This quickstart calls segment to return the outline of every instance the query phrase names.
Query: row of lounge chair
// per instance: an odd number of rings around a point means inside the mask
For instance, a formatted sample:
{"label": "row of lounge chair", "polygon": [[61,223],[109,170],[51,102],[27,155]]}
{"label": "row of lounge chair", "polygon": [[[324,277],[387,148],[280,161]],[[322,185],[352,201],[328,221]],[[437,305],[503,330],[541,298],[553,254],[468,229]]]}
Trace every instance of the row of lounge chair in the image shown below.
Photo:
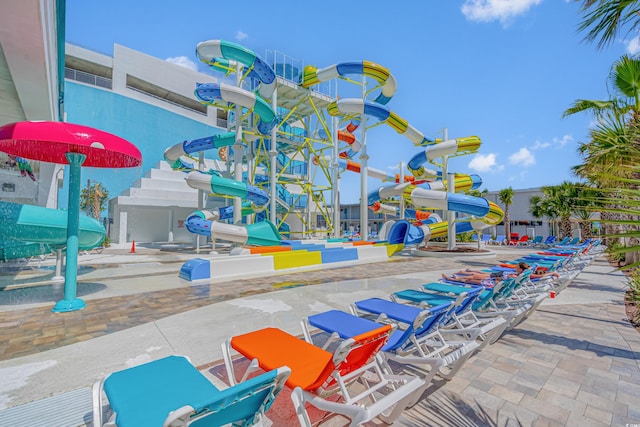
{"label": "row of lounge chair", "polygon": [[486,234],[482,236],[482,241],[488,244],[497,245],[526,246],[540,248],[559,246],[577,246],[580,242],[580,238],[576,237],[572,238],[570,237],[566,237],[559,241],[557,241],[557,237],[552,235],[545,238],[542,236],[537,236],[532,239],[527,235],[522,236],[516,240],[507,240],[505,235],[499,235],[494,239]]}
{"label": "row of lounge chair", "polygon": [[[472,355],[499,339],[503,333],[526,319],[551,292],[560,293],[599,252],[598,242],[588,242],[584,245],[555,247],[527,255],[518,260],[558,273],[559,278],[531,280],[532,269],[488,286],[478,286],[444,280],[393,293],[388,299],[372,298],[353,302],[349,311],[331,310],[301,319],[303,339],[277,328],[269,327],[229,338],[222,346],[224,362],[230,384],[228,388],[220,391],[183,356],[172,356],[114,373],[94,385],[94,426],[181,426],[262,425],[264,415],[284,388],[288,388],[297,419],[302,426],[311,426],[315,422],[308,411],[309,406],[348,418],[353,427],[376,418],[391,424],[407,408],[418,402],[436,375],[446,380],[451,379]],[[496,273],[512,271],[513,264],[504,261],[490,270]]]}

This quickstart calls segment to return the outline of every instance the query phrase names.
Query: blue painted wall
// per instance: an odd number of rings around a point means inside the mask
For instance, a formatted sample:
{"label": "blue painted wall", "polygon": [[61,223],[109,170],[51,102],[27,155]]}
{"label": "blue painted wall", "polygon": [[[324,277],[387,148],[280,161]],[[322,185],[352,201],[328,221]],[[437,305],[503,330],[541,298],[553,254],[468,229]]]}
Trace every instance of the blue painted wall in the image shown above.
{"label": "blue painted wall", "polygon": [[[194,139],[220,133],[220,129],[190,119],[155,106],[102,89],[65,80],[65,110],[68,122],[94,127],[114,134],[126,139],[136,145],[142,154],[143,162],[141,167],[124,169],[83,168],[82,173],[83,186],[89,179],[99,182],[108,189],[110,198],[115,197],[128,188],[147,171],[157,165],[163,158],[163,153],[166,148],[182,141]],[[69,172],[65,170],[65,190],[60,191],[60,206],[64,208],[67,204],[66,178]],[[218,159],[217,151],[205,152],[205,158]]]}

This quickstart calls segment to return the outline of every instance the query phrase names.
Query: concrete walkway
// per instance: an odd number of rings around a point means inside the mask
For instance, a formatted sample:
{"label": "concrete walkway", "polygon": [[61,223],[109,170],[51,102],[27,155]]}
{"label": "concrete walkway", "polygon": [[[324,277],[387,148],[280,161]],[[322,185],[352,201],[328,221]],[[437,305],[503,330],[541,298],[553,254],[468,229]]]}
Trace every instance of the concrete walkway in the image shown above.
{"label": "concrete walkway", "polygon": [[[67,425],[82,425],[90,420],[89,385],[107,373],[171,354],[187,354],[197,366],[214,366],[221,357],[220,344],[229,337],[267,325],[279,327],[294,334],[300,334],[299,321],[303,316],[333,308],[344,309],[356,299],[381,296],[437,279],[441,273],[468,267],[479,268],[497,263],[495,259],[393,257],[392,262],[195,286],[178,279],[168,266],[173,264],[151,254],[137,266],[118,261],[123,254],[114,254],[101,266],[94,262],[92,283],[102,286],[84,296],[89,306],[80,312],[51,315],[52,300],[4,304],[0,295],[0,378],[0,409],[0,425],[51,426],[43,412],[53,404],[68,410]],[[530,318],[469,360],[452,381],[434,383],[420,403],[405,412],[396,425],[406,426],[547,425],[620,425],[640,423],[640,412],[636,404],[640,399],[640,336],[626,320],[622,298],[626,287],[624,277],[600,258],[579,275],[573,284],[554,299],[547,299]],[[496,259],[514,259],[527,251],[521,249],[501,248]],[[159,274],[153,276],[150,263],[159,264]],[[22,277],[17,280],[39,284],[38,279]]]}

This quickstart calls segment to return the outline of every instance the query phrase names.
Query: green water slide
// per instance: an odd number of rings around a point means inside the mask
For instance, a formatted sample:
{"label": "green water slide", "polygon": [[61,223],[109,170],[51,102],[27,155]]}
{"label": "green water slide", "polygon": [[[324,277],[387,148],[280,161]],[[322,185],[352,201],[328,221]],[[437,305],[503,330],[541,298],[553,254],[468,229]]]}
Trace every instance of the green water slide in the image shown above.
{"label": "green water slide", "polygon": [[[29,205],[24,205],[0,201],[0,259],[5,260],[38,255],[49,252],[52,247],[63,247],[67,240],[67,212],[65,211]],[[94,248],[102,242],[106,234],[104,226],[98,221],[86,216],[80,216],[78,242],[79,248],[84,250]]]}

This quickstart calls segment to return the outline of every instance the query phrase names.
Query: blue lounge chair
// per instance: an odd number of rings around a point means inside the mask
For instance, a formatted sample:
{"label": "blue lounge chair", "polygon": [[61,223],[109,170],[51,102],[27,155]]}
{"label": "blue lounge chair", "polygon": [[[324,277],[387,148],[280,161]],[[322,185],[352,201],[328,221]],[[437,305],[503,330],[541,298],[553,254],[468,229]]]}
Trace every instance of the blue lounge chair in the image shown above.
{"label": "blue lounge chair", "polygon": [[548,247],[552,246],[555,242],[557,238],[553,235],[550,235],[541,243],[537,246],[544,247]]}
{"label": "blue lounge chair", "polygon": [[[424,311],[427,316],[420,316],[415,325],[410,325],[405,331],[395,328],[389,340],[382,348],[380,361],[383,368],[389,373],[394,372],[388,361],[393,360],[403,365],[408,364],[420,367],[428,367],[428,372],[421,378],[424,383],[421,390],[414,395],[416,398],[406,404],[411,407],[431,384],[433,379],[441,367],[445,365],[446,359],[420,355],[414,356],[412,350],[407,351],[408,347],[413,347],[412,339],[414,339],[417,333],[421,335],[430,330],[437,328],[441,317],[447,313],[450,303],[445,306]],[[380,323],[349,313],[337,310],[331,310],[322,313],[310,316],[302,321],[303,332],[306,340],[313,344],[321,339],[321,334],[312,333],[317,329],[330,335],[323,345],[325,349],[336,341],[346,340],[380,327]],[[418,327],[417,331],[414,326]]]}
{"label": "blue lounge chair", "polygon": [[450,300],[441,305],[426,309],[402,304],[379,298],[373,298],[355,302],[351,307],[354,314],[360,316],[372,316],[375,322],[390,322],[398,327],[403,333],[395,337],[397,341],[389,341],[392,346],[387,349],[397,355],[396,360],[406,363],[419,364],[430,358],[440,358],[444,363],[438,370],[438,375],[449,381],[468,359],[478,349],[479,344],[476,340],[481,330],[468,329],[462,333],[450,333],[441,327],[448,323],[455,308]]}
{"label": "blue lounge chair", "polygon": [[495,240],[490,240],[490,243],[498,245],[505,245],[506,243],[506,236],[504,235],[498,235]]}
{"label": "blue lounge chair", "polygon": [[103,407],[108,402],[112,415],[107,426],[130,427],[187,426],[191,424],[201,426],[219,426],[231,423],[238,425],[247,426],[261,423],[261,419],[283,387],[290,373],[289,368],[283,367],[270,371],[224,390],[219,390],[183,356],[171,356],[114,373],[93,385],[93,402],[94,426],[103,427]]}
{"label": "blue lounge chair", "polygon": [[[516,278],[511,278],[501,281],[492,288],[485,289],[472,306],[474,315],[482,321],[503,318],[507,323],[505,328],[510,329],[520,323],[530,312],[533,306],[528,299],[511,297],[515,289],[522,285],[523,282],[528,280],[529,273],[526,274],[522,274]],[[431,289],[423,289],[415,292],[410,299],[405,291],[395,293],[394,295],[409,300],[412,298],[414,303],[418,301],[428,302],[433,296],[428,293],[438,293],[438,298],[449,297],[468,291],[470,286],[468,284],[456,283],[442,283],[437,290],[433,284],[428,285]]]}
{"label": "blue lounge chair", "polygon": [[476,337],[481,340],[480,350],[485,346],[496,341],[506,329],[508,322],[502,317],[479,319],[473,310],[480,310],[489,303],[494,294],[502,285],[501,283],[489,289],[479,286],[456,282],[448,282],[444,283],[436,282],[423,285],[419,290],[405,290],[397,292],[392,295],[392,300],[407,302],[414,304],[423,305],[441,304],[447,301],[453,301],[456,308],[452,314],[453,321],[446,325],[447,330],[455,329],[459,332],[463,332],[467,327],[480,332]]}

